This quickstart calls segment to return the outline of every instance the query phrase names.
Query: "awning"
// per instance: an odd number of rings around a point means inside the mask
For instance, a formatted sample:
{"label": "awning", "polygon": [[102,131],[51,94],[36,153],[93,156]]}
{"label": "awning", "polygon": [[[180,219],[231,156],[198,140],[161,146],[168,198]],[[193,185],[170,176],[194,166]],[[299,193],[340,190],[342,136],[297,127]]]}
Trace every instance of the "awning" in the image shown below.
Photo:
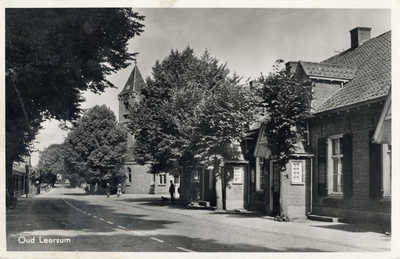
{"label": "awning", "polygon": [[22,175],[26,173],[26,169],[23,167],[19,165],[16,166],[15,164],[13,167],[13,174],[16,175]]}
{"label": "awning", "polygon": [[266,136],[264,136],[264,131],[265,127],[263,126],[260,127],[259,132],[255,149],[254,153],[254,157],[261,157],[266,158],[270,157],[271,153],[270,149],[268,147],[268,142]]}
{"label": "awning", "polygon": [[384,106],[378,123],[377,127],[373,136],[373,142],[381,144],[391,144],[391,89],[390,89]]}

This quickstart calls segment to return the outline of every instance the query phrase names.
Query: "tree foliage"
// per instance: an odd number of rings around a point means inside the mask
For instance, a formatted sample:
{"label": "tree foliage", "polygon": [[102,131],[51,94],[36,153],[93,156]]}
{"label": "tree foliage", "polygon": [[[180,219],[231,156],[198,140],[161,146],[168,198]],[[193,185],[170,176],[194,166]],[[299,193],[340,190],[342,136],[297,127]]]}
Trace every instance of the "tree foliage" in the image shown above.
{"label": "tree foliage", "polygon": [[23,155],[28,155],[32,150],[32,142],[39,130],[41,122],[47,119],[56,119],[64,122],[77,120],[81,114],[80,104],[85,99],[81,96],[82,91],[90,90],[96,93],[101,93],[108,87],[115,87],[105,77],[110,74],[127,67],[130,61],[134,59],[135,53],[128,53],[127,48],[128,40],[143,33],[143,17],[129,9],[106,8],[102,9],[76,8],[6,8],[6,124],[7,172],[11,170],[13,161],[20,161]]}
{"label": "tree foliage", "polygon": [[118,124],[116,117],[112,110],[104,105],[100,106],[96,105],[87,111],[69,133],[64,143],[66,154],[66,162],[69,170],[80,174],[88,181],[90,177],[100,177],[116,167],[123,162],[127,146],[127,131],[123,126]]}
{"label": "tree foliage", "polygon": [[311,102],[313,97],[312,90],[312,86],[311,82],[301,82],[296,78],[294,74],[289,74],[283,70],[279,70],[279,65],[282,61],[278,60],[276,65],[274,66],[275,70],[267,76],[261,75],[259,79],[260,85],[254,89],[254,105],[264,110],[266,115],[263,122],[265,125],[265,133],[268,139],[268,146],[271,151],[271,156],[277,159],[281,169],[283,171],[290,155],[294,153],[296,149],[296,143],[304,139],[305,129],[305,119],[310,116],[311,108]]}
{"label": "tree foliage", "polygon": [[246,100],[243,96],[245,91],[238,86],[239,80],[238,76],[228,77],[229,71],[225,65],[219,65],[217,58],[211,58],[207,51],[199,58],[194,55],[194,51],[188,47],[183,52],[171,51],[170,55],[161,62],[157,61],[153,69],[153,78],[147,78],[147,85],[142,91],[145,99],[131,109],[131,128],[136,136],[135,154],[137,161],[143,164],[152,161],[151,171],[155,173],[169,169],[172,159],[178,159],[181,164],[190,164],[208,161],[210,156],[218,154],[226,157],[228,148],[237,139],[243,135],[250,119]]}
{"label": "tree foliage", "polygon": [[41,152],[40,152],[38,168],[43,182],[47,182],[53,185],[57,178],[57,174],[66,175],[64,164],[64,152],[62,144],[52,144],[47,148]]}

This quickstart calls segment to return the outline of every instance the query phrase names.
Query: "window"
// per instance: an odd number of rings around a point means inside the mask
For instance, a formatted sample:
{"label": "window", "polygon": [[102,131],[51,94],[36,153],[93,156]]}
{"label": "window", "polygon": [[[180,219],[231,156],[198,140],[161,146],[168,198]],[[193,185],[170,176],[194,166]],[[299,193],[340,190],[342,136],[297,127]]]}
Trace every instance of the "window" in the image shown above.
{"label": "window", "polygon": [[192,177],[191,179],[193,183],[198,183],[200,182],[199,173],[197,170],[192,170],[191,175],[192,173]]}
{"label": "window", "polygon": [[166,185],[166,174],[164,173],[160,174],[159,175],[159,184],[162,185]]}
{"label": "window", "polygon": [[292,184],[302,184],[303,182],[303,162],[301,161],[292,161],[291,166],[292,164],[292,175],[291,180]]}
{"label": "window", "polygon": [[321,196],[332,195],[342,195],[345,197],[351,197],[353,193],[353,160],[352,137],[352,133],[347,133],[347,134],[331,136],[327,138],[318,138],[318,168],[317,166],[318,173],[318,192]]}
{"label": "window", "polygon": [[180,182],[179,176],[177,175],[175,175],[174,178],[174,184],[179,184]]}
{"label": "window", "polygon": [[243,175],[244,171],[243,167],[234,167],[234,173],[233,184],[243,184]]}
{"label": "window", "polygon": [[129,102],[125,101],[127,102],[124,102],[125,111],[129,110]]}
{"label": "window", "polygon": [[338,136],[333,136],[328,139],[328,194],[343,194],[343,168],[342,164],[343,158],[343,135],[336,135]]}
{"label": "window", "polygon": [[132,176],[131,169],[132,168],[128,167],[127,166],[128,174],[129,183],[132,183]]}

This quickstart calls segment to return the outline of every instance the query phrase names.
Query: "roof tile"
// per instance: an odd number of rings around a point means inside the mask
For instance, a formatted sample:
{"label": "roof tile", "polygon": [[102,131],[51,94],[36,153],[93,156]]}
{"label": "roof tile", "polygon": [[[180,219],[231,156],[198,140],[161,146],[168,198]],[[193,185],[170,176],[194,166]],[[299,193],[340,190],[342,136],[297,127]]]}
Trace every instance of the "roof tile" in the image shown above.
{"label": "roof tile", "polygon": [[366,42],[360,46],[354,49],[350,49],[321,62],[318,64],[324,66],[335,65],[355,67],[358,68],[354,75],[353,79],[351,80],[341,89],[333,95],[320,106],[317,108],[316,113],[322,112],[351,105],[367,101],[386,96],[391,85],[391,31],[381,35]]}
{"label": "roof tile", "polygon": [[300,61],[300,63],[302,66],[306,75],[309,76],[323,77],[326,78],[339,79],[348,80],[353,78],[357,70],[357,66],[351,66],[331,64],[318,63],[314,62],[310,62]]}

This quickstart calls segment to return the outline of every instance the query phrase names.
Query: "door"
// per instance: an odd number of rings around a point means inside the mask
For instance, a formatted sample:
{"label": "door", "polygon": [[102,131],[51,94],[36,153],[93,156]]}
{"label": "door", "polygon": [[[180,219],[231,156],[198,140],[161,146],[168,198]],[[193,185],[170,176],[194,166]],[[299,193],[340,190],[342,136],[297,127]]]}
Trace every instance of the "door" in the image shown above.
{"label": "door", "polygon": [[279,169],[278,164],[277,162],[273,162],[272,165],[272,175],[271,173],[272,179],[272,184],[271,188],[272,196],[272,209],[271,216],[275,216],[280,214],[280,173]]}

